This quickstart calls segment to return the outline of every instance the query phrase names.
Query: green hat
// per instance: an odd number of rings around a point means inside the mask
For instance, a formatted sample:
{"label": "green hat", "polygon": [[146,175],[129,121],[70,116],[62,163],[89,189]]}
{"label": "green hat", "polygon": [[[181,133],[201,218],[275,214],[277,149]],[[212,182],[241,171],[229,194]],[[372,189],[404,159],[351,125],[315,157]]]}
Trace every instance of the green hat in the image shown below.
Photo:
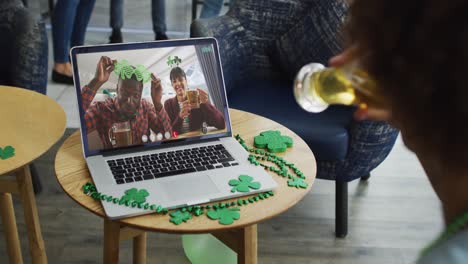
{"label": "green hat", "polygon": [[135,67],[130,64],[127,60],[122,60],[114,63],[114,73],[123,80],[132,78],[132,75],[135,75],[136,79],[144,84],[151,80],[151,73],[147,70],[145,66],[138,64]]}

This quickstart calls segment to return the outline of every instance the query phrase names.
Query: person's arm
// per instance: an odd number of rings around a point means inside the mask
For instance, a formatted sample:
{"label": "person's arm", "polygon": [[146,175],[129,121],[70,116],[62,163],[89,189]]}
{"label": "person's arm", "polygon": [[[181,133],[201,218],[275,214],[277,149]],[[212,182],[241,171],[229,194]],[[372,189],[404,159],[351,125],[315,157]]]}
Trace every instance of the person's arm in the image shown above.
{"label": "person's arm", "polygon": [[81,92],[82,102],[82,107],[84,114],[85,123],[87,128],[88,133],[95,129],[99,121],[99,116],[100,112],[97,105],[90,106],[99,88],[109,79],[110,73],[114,70],[113,61],[108,57],[102,56],[97,64],[95,76],[90,82],[89,84],[82,88]]}
{"label": "person's arm", "polygon": [[98,90],[109,78],[110,74],[114,69],[113,61],[108,57],[102,56],[98,62],[96,68],[95,76],[90,82],[89,84],[82,88],[81,92],[82,100],[82,107],[84,112],[87,112],[87,110],[94,98]]}
{"label": "person's arm", "polygon": [[200,109],[202,110],[203,116],[203,121],[207,122],[208,126],[213,126],[219,129],[224,129],[225,127],[225,123],[223,114],[215,107],[209,102],[209,96],[207,92],[202,89],[198,88],[200,105]]}
{"label": "person's arm", "polygon": [[224,129],[226,125],[224,117],[222,113],[215,107],[212,104],[208,103],[202,103],[201,105],[200,103],[200,108],[202,111],[204,120],[209,126],[213,126],[217,128],[218,129]]}

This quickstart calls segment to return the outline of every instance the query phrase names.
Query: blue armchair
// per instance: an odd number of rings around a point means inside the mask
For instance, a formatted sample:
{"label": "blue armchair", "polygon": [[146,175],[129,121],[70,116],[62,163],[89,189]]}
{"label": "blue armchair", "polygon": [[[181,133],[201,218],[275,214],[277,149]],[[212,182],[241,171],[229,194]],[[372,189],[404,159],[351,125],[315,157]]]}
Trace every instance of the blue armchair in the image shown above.
{"label": "blue armchair", "polygon": [[218,39],[228,98],[230,107],[244,110],[264,116],[283,124],[303,138],[315,154],[317,161],[317,178],[336,181],[336,237],[343,237],[347,236],[347,183],[358,178],[367,180],[371,171],[383,161],[391,150],[399,131],[385,123],[367,121],[357,122],[352,119],[353,107],[333,106],[318,114],[307,113],[298,106],[292,94],[293,78],[300,68],[310,62],[319,62],[325,64],[331,56],[340,52],[342,40],[338,33],[344,19],[348,7],[345,1],[331,0],[302,1],[298,0],[237,0],[231,7],[227,14],[217,18],[195,20],[191,26],[191,37],[211,36]]}
{"label": "blue armchair", "polygon": [[[48,44],[44,21],[37,18],[24,7],[22,1],[18,0],[2,0],[0,7],[0,58],[0,85],[8,85],[32,90],[46,95],[47,82],[48,60]],[[41,190],[41,185],[34,164],[30,165],[34,191],[38,194]]]}

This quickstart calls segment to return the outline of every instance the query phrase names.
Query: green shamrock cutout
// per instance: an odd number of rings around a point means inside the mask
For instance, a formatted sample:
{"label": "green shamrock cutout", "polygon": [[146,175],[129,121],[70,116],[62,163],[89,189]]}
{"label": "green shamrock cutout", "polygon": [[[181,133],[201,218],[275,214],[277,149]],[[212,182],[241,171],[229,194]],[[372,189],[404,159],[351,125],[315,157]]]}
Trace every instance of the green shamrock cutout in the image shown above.
{"label": "green shamrock cutout", "polygon": [[146,201],[146,197],[150,195],[149,194],[146,189],[140,189],[138,192],[138,189],[134,188],[130,189],[125,191],[125,195],[121,198],[121,201],[133,201],[139,204],[142,203],[144,203]]}
{"label": "green shamrock cutout", "polygon": [[207,212],[207,216],[211,219],[214,220],[218,220],[219,218],[219,224],[225,225],[229,225],[233,223],[235,219],[236,220],[240,219],[240,215],[239,210],[241,209],[237,207],[233,208],[229,208],[226,207],[215,210],[211,210]]}
{"label": "green shamrock cutout", "polygon": [[3,160],[10,158],[14,156],[15,156],[15,149],[11,146],[6,146],[4,149],[0,148],[0,158]]}
{"label": "green shamrock cutout", "polygon": [[267,131],[261,132],[259,136],[255,136],[254,139],[254,143],[255,147],[260,148],[267,148],[269,152],[273,152],[273,153],[286,151],[286,147],[290,147],[293,145],[293,141],[291,137],[281,135],[280,131],[276,131],[271,130]]}
{"label": "green shamrock cutout", "polygon": [[171,213],[170,214],[171,217],[169,221],[177,225],[181,224],[182,222],[186,222],[192,218],[192,214],[191,213],[186,211],[184,212],[183,212],[179,210]]}
{"label": "green shamrock cutout", "polygon": [[307,188],[308,185],[309,184],[302,179],[300,178],[293,178],[295,179],[288,180],[288,186],[292,187],[301,188]]}
{"label": "green shamrock cutout", "polygon": [[253,178],[249,176],[245,175],[240,175],[238,179],[240,180],[233,179],[228,182],[229,185],[235,187],[230,191],[233,192],[237,192],[235,191],[242,192],[249,192],[251,188],[252,189],[259,189],[262,185],[258,182],[252,182]]}
{"label": "green shamrock cutout", "polygon": [[176,56],[172,57],[173,56],[169,56],[167,61],[167,65],[171,67],[175,67],[174,66],[178,67],[182,62],[183,61],[179,58],[181,57]]}

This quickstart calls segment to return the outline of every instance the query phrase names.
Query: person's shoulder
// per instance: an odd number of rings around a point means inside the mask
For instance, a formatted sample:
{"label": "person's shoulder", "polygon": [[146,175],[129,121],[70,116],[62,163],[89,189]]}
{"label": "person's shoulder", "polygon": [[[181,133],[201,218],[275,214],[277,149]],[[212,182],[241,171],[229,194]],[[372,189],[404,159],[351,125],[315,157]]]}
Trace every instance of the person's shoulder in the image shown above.
{"label": "person's shoulder", "polygon": [[165,107],[169,105],[175,105],[173,104],[177,103],[177,98],[175,97],[170,97],[172,98],[168,98],[164,103],[164,105]]}
{"label": "person's shoulder", "polygon": [[463,230],[465,231],[459,233],[447,240],[437,245],[416,263],[418,264],[434,264],[438,263],[451,264],[458,264],[467,263],[468,255],[468,247],[465,246],[468,245],[468,230]]}

